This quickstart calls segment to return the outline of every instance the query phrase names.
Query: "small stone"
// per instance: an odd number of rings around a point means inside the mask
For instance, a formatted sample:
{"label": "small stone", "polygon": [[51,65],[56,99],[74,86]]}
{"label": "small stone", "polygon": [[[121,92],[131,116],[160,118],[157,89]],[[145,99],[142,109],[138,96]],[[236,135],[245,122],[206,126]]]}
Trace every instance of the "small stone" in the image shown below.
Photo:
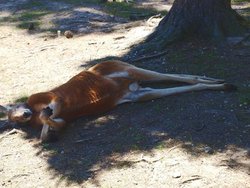
{"label": "small stone", "polygon": [[68,30],[64,32],[64,36],[69,39],[69,38],[73,38],[73,32],[72,32]]}
{"label": "small stone", "polygon": [[213,149],[211,147],[207,146],[205,147],[204,148],[204,152],[210,154],[214,153],[213,152]]}
{"label": "small stone", "polygon": [[59,29],[57,32],[57,36],[60,37],[61,35],[61,31]]}
{"label": "small stone", "polygon": [[180,178],[181,176],[180,172],[174,172],[172,175],[173,178]]}

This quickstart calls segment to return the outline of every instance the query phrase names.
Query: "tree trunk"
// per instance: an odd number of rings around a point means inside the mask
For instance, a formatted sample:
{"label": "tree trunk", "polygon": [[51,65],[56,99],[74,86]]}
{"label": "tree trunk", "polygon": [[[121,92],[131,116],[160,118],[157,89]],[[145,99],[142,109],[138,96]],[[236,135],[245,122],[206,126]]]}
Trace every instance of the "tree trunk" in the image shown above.
{"label": "tree trunk", "polygon": [[230,0],[175,0],[172,7],[170,11],[162,20],[159,24],[155,31],[146,39],[145,43],[140,47],[143,47],[145,51],[160,50],[164,49],[167,45],[181,39],[191,37],[207,39],[213,39],[217,40],[225,39],[226,37],[242,35],[247,30],[242,24],[243,19],[231,8],[231,4]]}

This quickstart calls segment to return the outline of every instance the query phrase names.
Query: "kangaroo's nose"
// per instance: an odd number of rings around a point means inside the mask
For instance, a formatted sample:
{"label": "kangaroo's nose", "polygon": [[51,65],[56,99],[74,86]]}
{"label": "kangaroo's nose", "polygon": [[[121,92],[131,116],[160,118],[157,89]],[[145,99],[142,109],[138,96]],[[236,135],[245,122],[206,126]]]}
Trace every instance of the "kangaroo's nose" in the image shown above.
{"label": "kangaroo's nose", "polygon": [[24,112],[23,115],[24,118],[27,118],[31,116],[33,114],[30,112]]}

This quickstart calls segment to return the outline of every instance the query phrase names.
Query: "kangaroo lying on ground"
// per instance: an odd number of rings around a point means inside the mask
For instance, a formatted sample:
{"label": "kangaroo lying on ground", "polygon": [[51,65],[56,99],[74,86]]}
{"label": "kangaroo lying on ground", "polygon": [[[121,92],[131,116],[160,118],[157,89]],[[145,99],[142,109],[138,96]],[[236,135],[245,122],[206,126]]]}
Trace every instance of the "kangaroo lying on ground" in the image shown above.
{"label": "kangaroo lying on ground", "polygon": [[[226,90],[235,88],[231,85],[226,83],[222,80],[205,77],[191,75],[173,74],[164,74],[139,68],[129,64],[119,61],[109,61],[100,63],[85,71],[83,71],[72,78],[64,84],[47,92],[37,93],[30,96],[26,103],[18,104],[9,109],[3,108],[8,117],[9,120],[17,123],[23,123],[27,122],[33,126],[42,126],[42,131],[40,137],[42,141],[49,141],[51,138],[51,133],[62,129],[67,123],[72,121],[79,117],[101,113],[109,110],[122,103],[144,101],[181,93],[193,91],[208,90]],[[168,82],[171,81],[185,83],[189,85],[162,89],[142,88],[139,84],[145,82]]]}

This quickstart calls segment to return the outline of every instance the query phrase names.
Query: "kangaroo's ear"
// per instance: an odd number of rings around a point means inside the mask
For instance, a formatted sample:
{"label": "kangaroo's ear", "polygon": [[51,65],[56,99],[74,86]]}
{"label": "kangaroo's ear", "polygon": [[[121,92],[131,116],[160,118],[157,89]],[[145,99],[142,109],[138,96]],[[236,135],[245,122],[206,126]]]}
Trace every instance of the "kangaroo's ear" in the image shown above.
{"label": "kangaroo's ear", "polygon": [[[0,114],[2,114],[7,115],[8,112],[12,109],[12,105],[10,105],[4,106],[0,105]],[[2,115],[0,115],[0,116],[1,116]]]}

